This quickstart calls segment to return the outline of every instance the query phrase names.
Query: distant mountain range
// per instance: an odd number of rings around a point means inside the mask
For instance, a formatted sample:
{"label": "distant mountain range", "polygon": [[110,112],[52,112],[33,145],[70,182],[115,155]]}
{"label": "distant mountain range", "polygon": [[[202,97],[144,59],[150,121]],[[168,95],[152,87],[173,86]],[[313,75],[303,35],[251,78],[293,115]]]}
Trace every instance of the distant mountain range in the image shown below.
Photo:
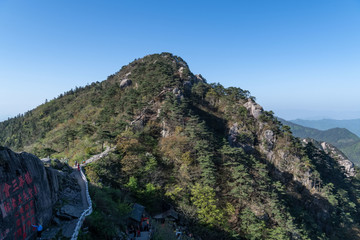
{"label": "distant mountain range", "polygon": [[[331,126],[331,124],[335,124],[337,122],[342,125],[350,124],[351,121],[355,124],[356,120],[360,124],[360,119],[350,120],[330,120],[328,119],[312,121],[313,120],[301,120],[287,121],[283,119],[278,118],[283,124],[289,126],[294,136],[302,138],[312,138],[318,141],[324,141],[329,143],[340,149],[352,162],[358,166],[360,166],[360,137],[349,130],[349,128],[344,128],[336,127],[328,129],[324,126]],[[353,126],[352,129],[360,128],[356,126]],[[312,124],[315,127],[307,127]],[[307,124],[307,126],[301,124],[303,123]],[[323,130],[319,130],[321,126]],[[321,125],[322,121],[325,124]]]}
{"label": "distant mountain range", "polygon": [[302,126],[313,128],[321,130],[327,130],[333,128],[345,128],[354,133],[358,136],[360,137],[360,119],[340,120],[329,119],[315,120],[309,120],[297,119],[296,120],[292,120],[288,121],[290,122],[301,125]]}

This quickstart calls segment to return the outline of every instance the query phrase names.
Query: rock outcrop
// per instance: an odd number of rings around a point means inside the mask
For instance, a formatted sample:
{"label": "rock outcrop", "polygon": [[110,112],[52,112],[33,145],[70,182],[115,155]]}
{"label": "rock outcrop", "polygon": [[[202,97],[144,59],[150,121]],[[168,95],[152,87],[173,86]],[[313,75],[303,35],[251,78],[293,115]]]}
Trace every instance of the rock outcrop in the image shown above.
{"label": "rock outcrop", "polygon": [[54,189],[50,187],[47,173],[43,164],[36,156],[26,153],[16,153],[6,148],[0,147],[0,207],[1,211],[0,226],[0,233],[1,239],[24,239],[31,238],[35,233],[32,224],[48,224],[52,217],[52,203],[56,200],[52,198]]}
{"label": "rock outcrop", "polygon": [[[342,153],[339,149],[332,145],[327,142],[319,142],[311,138],[306,138],[301,141],[305,144],[313,144],[314,146],[315,147],[321,151],[325,152],[331,158],[336,161],[339,166],[343,167],[344,173],[346,177],[352,177],[356,175],[354,164],[346,157],[344,153]],[[330,168],[331,167],[328,163],[326,167]]]}
{"label": "rock outcrop", "polygon": [[244,106],[250,113],[254,118],[258,119],[263,112],[263,108],[258,104],[255,102],[250,98],[249,97],[248,102],[245,103]]}
{"label": "rock outcrop", "polygon": [[345,174],[347,177],[351,177],[356,175],[354,165],[339,149],[338,149],[332,145],[326,142],[321,142],[321,146],[322,150],[328,154],[334,159],[337,161],[340,166],[344,168]]}
{"label": "rock outcrop", "polygon": [[[75,179],[69,175],[73,170],[65,164],[49,159],[42,161],[34,155],[27,153],[16,153],[7,148],[0,147],[0,239],[32,239],[36,233],[35,229],[31,225],[41,224],[45,227],[49,225],[54,219],[53,212],[56,210],[54,206],[60,206],[67,202],[76,206],[74,202],[82,201],[79,192],[80,188]],[[59,169],[55,169],[49,166],[61,167]],[[68,207],[65,212],[68,213]]]}
{"label": "rock outcrop", "polygon": [[205,83],[206,81],[206,79],[200,74],[196,74],[194,80],[194,82],[201,82]]}
{"label": "rock outcrop", "polygon": [[231,147],[240,147],[244,149],[244,151],[248,153],[253,152],[254,148],[254,142],[252,138],[251,137],[251,133],[248,132],[241,128],[240,124],[236,123],[234,123],[230,128],[229,130],[228,141]]}
{"label": "rock outcrop", "polygon": [[263,132],[264,133],[260,135],[260,141],[261,143],[259,147],[261,152],[266,155],[266,157],[271,163],[273,160],[273,158],[274,154],[273,149],[275,145],[275,136],[273,131],[268,129]]}
{"label": "rock outcrop", "polygon": [[125,88],[131,85],[132,83],[133,82],[129,79],[123,79],[120,83],[120,88]]}

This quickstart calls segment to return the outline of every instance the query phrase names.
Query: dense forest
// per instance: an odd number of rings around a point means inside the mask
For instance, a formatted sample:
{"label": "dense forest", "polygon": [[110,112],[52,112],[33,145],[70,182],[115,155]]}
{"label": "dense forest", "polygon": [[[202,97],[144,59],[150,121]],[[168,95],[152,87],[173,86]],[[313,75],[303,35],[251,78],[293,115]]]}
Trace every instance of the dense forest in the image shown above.
{"label": "dense forest", "polygon": [[[27,151],[41,157],[68,159],[70,164],[90,157],[109,147],[115,149],[107,157],[86,166],[86,174],[92,184],[91,190],[95,211],[87,221],[91,235],[82,236],[83,239],[114,238],[119,230],[124,231],[124,216],[129,210],[129,203],[136,202],[143,204],[152,215],[159,212],[166,206],[173,206],[180,215],[183,223],[197,238],[206,239],[360,239],[359,216],[360,204],[359,177],[346,177],[343,170],[335,160],[310,142],[306,143],[293,136],[289,128],[276,119],[271,111],[264,111],[255,101],[248,91],[235,87],[226,88],[219,84],[209,83],[200,75],[194,75],[184,60],[169,53],[151,55],[135,60],[104,81],[77,88],[61,95],[24,114],[0,123],[0,144],[18,151]],[[158,233],[157,239],[172,239]]]}

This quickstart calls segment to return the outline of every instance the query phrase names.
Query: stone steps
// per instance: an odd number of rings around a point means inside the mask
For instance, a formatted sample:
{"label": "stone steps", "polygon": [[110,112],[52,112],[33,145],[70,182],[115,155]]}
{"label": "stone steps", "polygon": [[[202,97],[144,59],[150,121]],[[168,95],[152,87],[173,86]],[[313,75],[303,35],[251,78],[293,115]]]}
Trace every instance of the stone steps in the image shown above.
{"label": "stone steps", "polygon": [[[150,238],[150,232],[146,231],[142,231],[140,234],[140,237],[136,237],[135,236],[135,240],[149,240]],[[132,239],[129,235],[128,240],[133,239],[134,239],[133,237]]]}
{"label": "stone steps", "polygon": [[135,240],[149,240],[150,238],[150,233],[148,232],[143,231],[142,233],[141,231],[140,237],[136,237]]}

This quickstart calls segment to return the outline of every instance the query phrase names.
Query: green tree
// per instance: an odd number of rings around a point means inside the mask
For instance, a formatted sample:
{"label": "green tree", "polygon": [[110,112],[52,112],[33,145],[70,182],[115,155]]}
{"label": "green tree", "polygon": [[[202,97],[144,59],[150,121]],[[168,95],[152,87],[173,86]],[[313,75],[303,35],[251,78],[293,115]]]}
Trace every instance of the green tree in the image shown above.
{"label": "green tree", "polygon": [[209,225],[210,226],[220,226],[224,224],[224,214],[222,210],[217,207],[217,201],[215,197],[215,192],[211,187],[207,186],[203,186],[197,183],[191,189],[191,198],[192,203],[196,206],[197,210],[198,217],[201,222]]}
{"label": "green tree", "polygon": [[212,155],[208,155],[202,155],[197,159],[199,163],[201,170],[202,181],[205,185],[210,186],[214,186],[215,182],[216,182],[215,173],[215,166],[212,160]]}
{"label": "green tree", "polygon": [[132,176],[129,179],[128,183],[125,186],[129,188],[131,191],[136,192],[138,191],[138,182],[136,178]]}
{"label": "green tree", "polygon": [[252,240],[256,240],[265,239],[264,236],[266,230],[266,226],[264,221],[258,218],[249,208],[245,208],[242,212],[240,216],[241,222],[241,229],[244,233],[246,238]]}
{"label": "green tree", "polygon": [[231,188],[230,193],[230,194],[237,199],[241,203],[244,201],[248,201],[250,196],[254,191],[254,190],[253,186],[254,182],[251,177],[247,171],[246,167],[240,163],[238,165],[234,167],[232,171],[231,176],[232,181],[228,183]]}

